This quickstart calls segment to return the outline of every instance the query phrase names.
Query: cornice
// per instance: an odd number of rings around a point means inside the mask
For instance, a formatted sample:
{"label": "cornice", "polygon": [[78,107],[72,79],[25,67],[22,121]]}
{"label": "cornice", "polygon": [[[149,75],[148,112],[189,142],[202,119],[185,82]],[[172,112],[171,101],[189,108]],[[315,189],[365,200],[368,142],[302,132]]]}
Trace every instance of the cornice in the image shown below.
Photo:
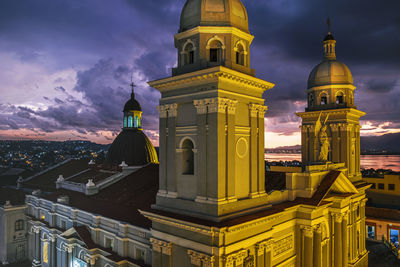
{"label": "cornice", "polygon": [[366,113],[362,111],[352,108],[347,108],[343,109],[332,109],[328,110],[316,111],[300,112],[296,113],[296,115],[302,118],[311,118],[318,117],[321,113],[321,111],[323,115],[329,114],[331,115],[346,114],[355,115],[359,117],[366,115]]}
{"label": "cornice", "polygon": [[165,92],[173,89],[191,85],[195,82],[203,82],[227,80],[236,83],[246,86],[255,90],[264,91],[271,89],[276,85],[274,84],[252,76],[221,66],[210,68],[167,78],[162,79],[149,82],[148,83],[150,86],[160,91],[161,92]]}
{"label": "cornice", "polygon": [[214,35],[219,34],[233,34],[238,36],[242,38],[251,43],[253,41],[254,37],[254,36],[243,31],[235,27],[230,27],[210,26],[199,26],[197,27],[174,35],[176,40],[187,38],[188,38],[196,34],[205,33],[209,33]]}

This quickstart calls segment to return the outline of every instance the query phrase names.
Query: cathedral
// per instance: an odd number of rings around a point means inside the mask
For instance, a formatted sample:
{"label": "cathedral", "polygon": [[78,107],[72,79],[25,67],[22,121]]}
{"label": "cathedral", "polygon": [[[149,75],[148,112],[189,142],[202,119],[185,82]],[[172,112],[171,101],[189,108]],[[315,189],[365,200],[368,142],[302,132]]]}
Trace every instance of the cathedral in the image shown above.
{"label": "cathedral", "polygon": [[323,61],[311,72],[308,83],[308,106],[305,112],[296,114],[302,118],[302,146],[303,170],[297,173],[287,173],[284,190],[265,190],[266,181],[264,155],[264,115],[267,110],[262,96],[265,91],[275,87],[272,83],[256,78],[250,63],[251,44],[254,37],[249,32],[247,11],[240,0],[219,1],[213,0],[198,1],[188,0],[182,10],[179,32],[175,36],[175,45],[178,53],[178,65],[170,77],[148,83],[161,92],[160,107],[160,162],[159,187],[155,204],[148,210],[141,210],[142,214],[152,221],[153,266],[365,266],[369,263],[365,246],[365,191],[369,186],[360,179],[360,153],[359,118],[365,114],[355,108],[353,95],[354,87],[351,73],[347,66],[336,60],[335,47],[336,42],[330,31],[323,41],[324,53]]}
{"label": "cathedral", "polygon": [[[159,120],[159,156],[143,131],[141,123],[142,109],[135,97],[133,83],[131,97],[123,107],[122,130],[111,146],[103,163],[74,159],[68,160],[29,178],[18,180],[17,192],[27,192],[25,206],[18,205],[21,214],[9,216],[8,224],[15,225],[17,234],[11,231],[5,242],[9,248],[20,236],[23,247],[19,249],[19,258],[27,257],[34,267],[108,267],[127,266],[182,267],[190,266],[209,267],[281,267],[285,266],[322,267],[368,266],[368,252],[365,246],[366,231],[365,220],[366,189],[371,186],[361,180],[360,165],[360,129],[359,118],[366,114],[355,107],[352,73],[346,65],[336,60],[336,41],[329,29],[323,41],[323,60],[310,73],[307,90],[308,104],[305,111],[297,114],[302,120],[302,167],[296,172],[281,169],[282,175],[276,178],[266,174],[264,154],[264,121],[267,108],[264,104],[263,93],[273,88],[274,84],[255,77],[255,71],[250,64],[251,44],[254,38],[249,31],[247,11],[241,0],[187,0],[182,10],[179,30],[175,37],[178,66],[171,71],[173,76],[150,82],[150,86],[160,91]],[[9,256],[1,254],[3,263],[15,261],[16,255],[10,252]],[[11,210],[13,203],[4,198],[7,210]]]}

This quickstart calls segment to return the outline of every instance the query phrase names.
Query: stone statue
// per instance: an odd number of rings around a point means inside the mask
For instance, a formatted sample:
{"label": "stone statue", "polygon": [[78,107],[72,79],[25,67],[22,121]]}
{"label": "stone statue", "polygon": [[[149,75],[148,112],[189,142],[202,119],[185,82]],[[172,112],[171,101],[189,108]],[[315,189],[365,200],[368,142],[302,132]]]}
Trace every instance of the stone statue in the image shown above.
{"label": "stone statue", "polygon": [[316,123],[315,130],[315,137],[317,137],[319,142],[319,152],[318,161],[321,162],[326,162],[328,161],[328,157],[330,146],[330,144],[328,136],[326,132],[327,130],[327,122],[329,117],[329,113],[327,116],[324,122],[324,124],[321,124],[321,119],[322,111]]}

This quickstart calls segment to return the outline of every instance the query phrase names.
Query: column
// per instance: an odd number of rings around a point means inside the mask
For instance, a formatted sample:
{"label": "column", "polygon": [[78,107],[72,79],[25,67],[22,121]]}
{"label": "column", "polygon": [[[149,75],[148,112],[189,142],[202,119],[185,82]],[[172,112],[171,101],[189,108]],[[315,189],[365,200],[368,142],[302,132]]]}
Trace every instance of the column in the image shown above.
{"label": "column", "polygon": [[272,258],[271,257],[271,252],[273,241],[273,239],[271,238],[267,240],[260,243],[256,245],[256,266],[259,267],[270,267],[271,265]]}
{"label": "column", "polygon": [[206,176],[207,182],[207,196],[209,201],[218,203],[225,202],[228,196],[228,173],[227,175],[228,164],[226,156],[227,142],[226,123],[227,125],[227,99],[217,97],[217,98],[206,99],[208,111],[207,118],[208,133],[207,142],[207,172]]}
{"label": "column", "polygon": [[160,147],[159,154],[160,158],[159,169],[159,186],[158,195],[162,196],[166,196],[167,194],[167,181],[166,183],[167,175],[167,133],[167,109],[165,105],[161,105],[158,107],[159,115],[159,149]]}
{"label": "column", "polygon": [[349,238],[347,229],[348,227],[348,216],[345,212],[342,223],[343,240],[344,242],[342,247],[343,249],[342,251],[343,255],[343,265],[341,266],[347,266],[348,262],[348,251],[349,241],[348,243]]}
{"label": "column", "polygon": [[258,190],[259,194],[263,195],[267,194],[265,192],[265,133],[265,129],[264,120],[265,114],[268,108],[266,106],[260,105],[258,108],[258,162]]}
{"label": "column", "polygon": [[56,235],[54,235],[49,237],[50,253],[50,266],[55,267],[57,267],[57,258],[56,253],[57,249],[56,246],[57,244],[56,239]]}
{"label": "column", "polygon": [[176,153],[175,155],[176,149],[176,120],[178,108],[178,104],[167,105],[167,115],[168,113],[167,122],[167,130],[168,128],[167,137],[167,155],[166,159],[167,163],[167,193],[168,197],[175,198],[177,197],[177,189],[176,185],[177,181],[176,172]]}
{"label": "column", "polygon": [[236,148],[235,123],[236,111],[237,101],[227,99],[227,157],[227,193],[228,201],[237,201],[236,194],[235,186],[236,182],[235,163]]}
{"label": "column", "polygon": [[313,263],[315,267],[321,267],[322,265],[322,243],[321,245],[322,239],[322,230],[320,225],[316,225],[314,229],[314,246],[313,244],[314,250],[314,257]]}
{"label": "column", "polygon": [[198,190],[196,200],[198,202],[204,202],[207,197],[207,178],[206,174],[207,166],[207,107],[205,100],[194,100],[194,105],[197,110],[197,140],[198,144],[197,145],[198,151],[197,156],[198,160],[196,161],[197,165],[197,179],[198,183],[197,186]]}
{"label": "column", "polygon": [[332,131],[332,136],[331,140],[332,144],[331,148],[332,158],[332,162],[336,163],[340,163],[340,143],[339,139],[340,140],[338,132],[339,129],[338,124],[335,124],[333,123],[329,125]]}
{"label": "column", "polygon": [[34,257],[32,264],[33,267],[40,266],[41,266],[41,247],[40,232],[40,228],[38,227],[34,227],[33,231],[34,231],[35,246],[35,250]]}
{"label": "column", "polygon": [[314,260],[313,253],[313,228],[310,226],[301,226],[301,238],[303,250],[302,253],[302,266],[313,267]]}
{"label": "column", "polygon": [[335,214],[333,215],[334,219],[334,256],[333,254],[334,260],[334,266],[337,267],[342,267],[342,249],[343,244],[342,239],[342,220],[343,218],[341,214]]}
{"label": "column", "polygon": [[258,164],[259,166],[258,158],[259,154],[258,141],[258,105],[254,104],[249,104],[250,122],[250,176],[250,197],[254,197],[258,195]]}

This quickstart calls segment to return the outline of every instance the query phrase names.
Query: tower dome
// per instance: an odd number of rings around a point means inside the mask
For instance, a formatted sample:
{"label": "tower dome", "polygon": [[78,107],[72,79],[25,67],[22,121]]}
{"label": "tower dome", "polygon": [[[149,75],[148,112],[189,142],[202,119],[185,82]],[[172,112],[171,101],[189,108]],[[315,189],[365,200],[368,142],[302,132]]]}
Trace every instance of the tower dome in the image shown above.
{"label": "tower dome", "polygon": [[245,32],[249,33],[247,12],[241,0],[187,0],[181,13],[180,28],[179,33],[199,26],[233,26]]}
{"label": "tower dome", "polygon": [[124,111],[123,129],[122,131],[113,142],[108,151],[106,159],[106,163],[116,165],[120,164],[124,161],[128,166],[141,166],[150,163],[158,163],[158,158],[154,147],[143,131],[141,125],[141,118],[142,110],[139,102],[135,99],[134,88],[135,86],[133,82],[131,85],[132,89],[131,97],[124,106]]}
{"label": "tower dome", "polygon": [[347,66],[343,63],[336,60],[325,60],[317,65],[311,72],[308,79],[308,88],[319,86],[330,85],[337,84],[335,85],[344,84],[348,84],[353,85],[353,78],[351,72]]}
{"label": "tower dome", "polygon": [[323,41],[324,51],[324,58],[322,62],[313,68],[309,76],[308,83],[308,89],[319,86],[330,85],[353,85],[353,78],[351,72],[347,66],[343,63],[336,60],[336,53],[335,51],[336,41],[330,31],[329,31]]}

